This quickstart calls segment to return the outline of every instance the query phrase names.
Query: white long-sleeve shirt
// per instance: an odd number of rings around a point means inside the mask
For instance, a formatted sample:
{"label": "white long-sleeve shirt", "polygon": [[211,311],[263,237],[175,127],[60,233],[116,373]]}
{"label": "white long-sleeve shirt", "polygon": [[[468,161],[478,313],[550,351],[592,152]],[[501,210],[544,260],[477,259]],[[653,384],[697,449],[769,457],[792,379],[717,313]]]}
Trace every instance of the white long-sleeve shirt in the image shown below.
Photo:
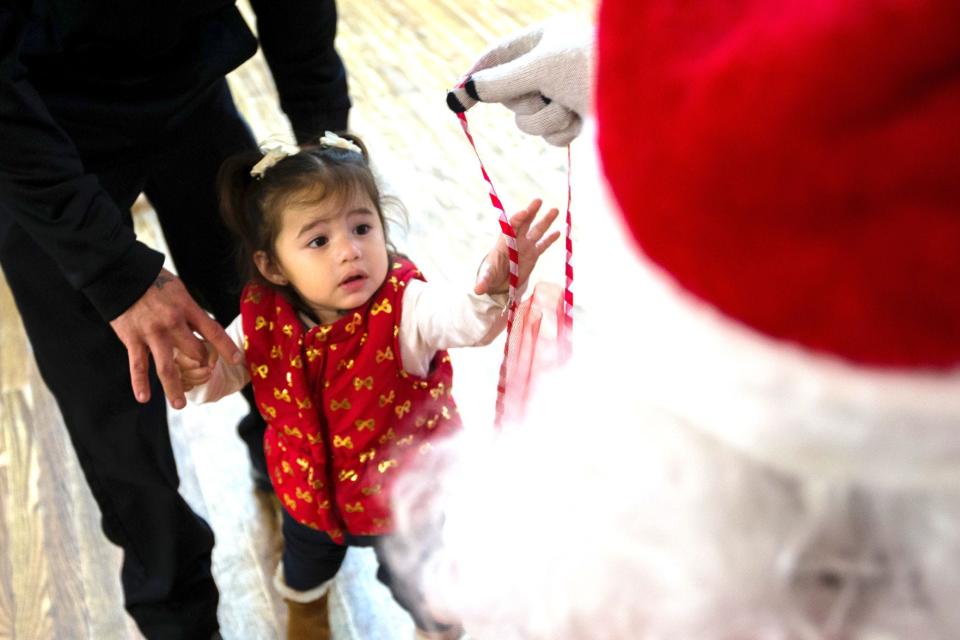
{"label": "white long-sleeve shirt", "polygon": [[[444,285],[411,279],[405,287],[399,334],[400,354],[405,370],[415,376],[425,376],[435,353],[440,350],[458,347],[487,345],[505,328],[507,295],[501,294],[480,296]],[[246,362],[234,364],[218,358],[209,382],[192,389],[187,395],[189,400],[196,403],[213,402],[241,389],[250,379]],[[225,330],[238,347],[244,343],[242,319],[239,315]],[[300,316],[308,327],[315,325],[308,318]]]}

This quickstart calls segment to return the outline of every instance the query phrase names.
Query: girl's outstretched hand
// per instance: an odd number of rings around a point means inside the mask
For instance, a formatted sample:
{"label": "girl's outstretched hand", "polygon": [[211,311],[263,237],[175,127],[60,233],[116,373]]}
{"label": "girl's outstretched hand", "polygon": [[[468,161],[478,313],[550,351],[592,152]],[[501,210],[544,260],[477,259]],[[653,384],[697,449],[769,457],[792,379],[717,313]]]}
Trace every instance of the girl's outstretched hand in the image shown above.
{"label": "girl's outstretched hand", "polygon": [[[556,231],[544,236],[560,212],[555,208],[551,209],[544,215],[534,222],[542,203],[541,199],[534,199],[525,209],[513,215],[509,220],[515,231],[519,257],[518,286],[522,286],[528,278],[542,253],[559,238],[560,232]],[[508,249],[504,236],[501,234],[494,249],[488,253],[479,269],[474,292],[479,295],[504,293],[508,291],[509,263]]]}

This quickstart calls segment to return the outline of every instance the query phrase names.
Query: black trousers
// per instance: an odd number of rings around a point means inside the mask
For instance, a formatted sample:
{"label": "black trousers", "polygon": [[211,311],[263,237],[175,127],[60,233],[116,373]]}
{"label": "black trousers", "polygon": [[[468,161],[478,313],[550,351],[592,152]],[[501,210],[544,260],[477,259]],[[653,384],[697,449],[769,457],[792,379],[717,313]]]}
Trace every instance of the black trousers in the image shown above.
{"label": "black trousers", "polygon": [[[126,608],[148,639],[209,638],[216,631],[218,592],[211,574],[211,551],[215,540],[209,525],[192,511],[178,492],[179,480],[167,427],[165,397],[155,374],[151,369],[151,402],[141,406],[132,395],[126,349],[81,292],[72,289],[55,264],[21,228],[10,222],[0,232],[0,261],[13,293],[43,378],[56,399],[89,486],[102,513],[102,526],[107,537],[123,549],[122,581]],[[95,174],[122,211],[127,211],[143,190],[155,208],[179,274],[190,290],[223,324],[232,320],[238,312],[240,284],[234,259],[234,243],[217,215],[214,177],[225,156],[256,146],[253,137],[234,105],[225,80],[206,91],[195,108],[177,118],[147,143],[84,159],[88,171]],[[83,155],[85,141],[74,138]]]}
{"label": "black trousers", "polygon": [[321,585],[334,578],[343,563],[349,546],[373,548],[378,562],[377,579],[389,589],[395,601],[410,614],[418,628],[427,631],[444,631],[452,627],[434,620],[426,608],[422,595],[414,580],[394,570],[385,551],[389,538],[384,536],[355,536],[347,534],[345,544],[337,544],[325,533],[300,524],[284,510],[282,528],[284,540],[284,549],[282,558],[284,581],[289,588],[298,591],[308,591]]}

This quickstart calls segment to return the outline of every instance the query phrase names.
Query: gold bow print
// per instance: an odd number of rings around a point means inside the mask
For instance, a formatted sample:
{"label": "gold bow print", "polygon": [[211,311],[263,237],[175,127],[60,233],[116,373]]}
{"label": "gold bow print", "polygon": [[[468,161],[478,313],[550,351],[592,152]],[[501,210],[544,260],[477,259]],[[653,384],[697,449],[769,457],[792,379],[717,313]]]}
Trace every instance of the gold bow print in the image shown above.
{"label": "gold bow print", "polygon": [[358,430],[366,430],[373,431],[375,427],[375,419],[359,419],[355,421],[355,425]]}
{"label": "gold bow print", "polygon": [[380,473],[384,473],[389,469],[397,466],[397,461],[393,459],[389,459],[378,464],[378,469]]}
{"label": "gold bow print", "polygon": [[394,390],[390,390],[389,394],[383,395],[382,393],[379,397],[379,406],[383,407],[388,404],[393,402],[395,398],[395,394]]}
{"label": "gold bow print", "polygon": [[298,399],[296,401],[297,407],[301,410],[308,409],[312,408],[312,404],[311,399],[307,398],[302,401]]}
{"label": "gold bow print", "polygon": [[372,376],[368,376],[365,378],[354,377],[353,383],[355,390],[358,391],[365,388],[372,391],[374,381]]}
{"label": "gold bow print", "polygon": [[358,477],[357,473],[353,470],[341,470],[338,477],[341,482],[346,481],[356,481]]}
{"label": "gold bow print", "polygon": [[313,501],[312,495],[298,487],[297,487],[295,491],[296,497],[301,500],[308,503],[312,503]]}
{"label": "gold bow print", "polygon": [[281,467],[284,473],[288,475],[293,475],[292,468],[288,461],[284,460],[281,463]]}
{"label": "gold bow print", "polygon": [[351,408],[351,404],[350,404],[348,399],[346,398],[339,402],[334,399],[331,400],[330,407],[331,411],[335,411],[341,409],[347,410]]}
{"label": "gold bow print", "polygon": [[283,501],[286,506],[291,510],[296,510],[297,504],[287,493],[283,493]]}
{"label": "gold bow print", "polygon": [[297,368],[302,368],[302,359],[300,355],[298,355],[291,359],[290,364],[292,367]]}
{"label": "gold bow print", "polygon": [[391,426],[379,439],[380,444],[384,444],[395,439],[396,435],[394,431]]}
{"label": "gold bow print", "polygon": [[377,350],[375,359],[377,363],[381,363],[386,360],[394,360],[394,355],[392,351],[391,347],[388,346],[384,351]]}
{"label": "gold bow print", "polygon": [[297,465],[299,466],[302,472],[307,472],[310,465],[308,459],[299,456],[296,460]]}
{"label": "gold bow print", "polygon": [[255,321],[255,330],[259,330],[267,326],[267,320],[262,316],[256,316]]}
{"label": "gold bow print", "polygon": [[371,309],[371,315],[375,316],[382,312],[385,313],[392,313],[393,310],[391,305],[389,299],[385,298],[378,304],[374,304]]}
{"label": "gold bow print", "polygon": [[346,512],[350,513],[354,513],[363,512],[364,508],[361,502],[359,500],[353,504],[348,504],[350,503],[344,505]]}
{"label": "gold bow print", "polygon": [[253,375],[259,375],[263,380],[268,376],[269,370],[267,365],[251,365],[251,370]]}
{"label": "gold bow print", "polygon": [[244,351],[248,351],[249,349],[249,338],[246,334],[243,337],[243,347]]}
{"label": "gold bow print", "polygon": [[436,388],[430,390],[430,394],[433,399],[437,399],[443,394],[445,387],[441,381]]}
{"label": "gold bow print", "polygon": [[388,282],[392,285],[395,292],[398,290],[399,283],[397,277],[395,276],[391,276],[388,280]]}
{"label": "gold bow print", "polygon": [[317,327],[316,336],[319,341],[327,341],[328,336],[332,329],[332,326],[328,325],[322,325]]}
{"label": "gold bow print", "polygon": [[293,328],[292,325],[288,324],[284,324],[282,328],[282,332],[289,337],[292,337],[293,332]]}
{"label": "gold bow print", "polygon": [[342,437],[338,435],[334,435],[333,440],[333,444],[335,448],[344,448],[353,449],[353,444],[352,440],[350,436]]}
{"label": "gold bow print", "polygon": [[402,418],[405,414],[410,412],[411,408],[411,402],[408,400],[401,405],[395,407],[395,412],[398,418]]}
{"label": "gold bow print", "polygon": [[373,460],[376,456],[376,450],[372,448],[360,454],[359,459],[360,463],[365,463],[369,460]]}
{"label": "gold bow print", "polygon": [[274,345],[271,349],[270,357],[273,359],[279,359],[282,355],[282,351],[279,345]]}
{"label": "gold bow print", "polygon": [[362,318],[359,313],[355,312],[354,316],[350,323],[345,326],[345,330],[350,334],[354,333],[358,327],[360,327],[362,323]]}
{"label": "gold bow print", "polygon": [[273,389],[274,398],[278,400],[283,400],[288,403],[292,402],[288,389],[279,390],[277,387]]}
{"label": "gold bow print", "polygon": [[354,365],[355,361],[352,359],[343,359],[338,363],[337,370],[339,371],[345,368],[347,370],[351,369]]}
{"label": "gold bow print", "polygon": [[292,428],[284,424],[283,430],[285,435],[289,437],[293,437],[302,438],[302,433],[297,426]]}
{"label": "gold bow print", "polygon": [[255,304],[260,304],[262,297],[262,292],[258,289],[252,288],[248,290],[247,294],[242,302],[251,302]]}
{"label": "gold bow print", "polygon": [[272,419],[276,418],[277,413],[275,408],[264,403],[260,403],[264,413],[266,414]]}
{"label": "gold bow print", "polygon": [[381,484],[377,484],[372,486],[362,488],[361,491],[365,496],[375,495],[381,492]]}

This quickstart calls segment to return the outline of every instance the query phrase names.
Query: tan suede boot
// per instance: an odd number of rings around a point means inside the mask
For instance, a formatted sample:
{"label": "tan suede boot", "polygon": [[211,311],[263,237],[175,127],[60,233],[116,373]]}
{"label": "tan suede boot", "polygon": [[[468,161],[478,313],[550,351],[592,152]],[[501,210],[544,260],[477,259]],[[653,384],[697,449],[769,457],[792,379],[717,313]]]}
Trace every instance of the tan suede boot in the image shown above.
{"label": "tan suede boot", "polygon": [[332,640],[332,634],[329,621],[328,602],[328,594],[324,594],[321,598],[307,603],[301,603],[287,600],[288,613],[287,632],[287,640]]}

